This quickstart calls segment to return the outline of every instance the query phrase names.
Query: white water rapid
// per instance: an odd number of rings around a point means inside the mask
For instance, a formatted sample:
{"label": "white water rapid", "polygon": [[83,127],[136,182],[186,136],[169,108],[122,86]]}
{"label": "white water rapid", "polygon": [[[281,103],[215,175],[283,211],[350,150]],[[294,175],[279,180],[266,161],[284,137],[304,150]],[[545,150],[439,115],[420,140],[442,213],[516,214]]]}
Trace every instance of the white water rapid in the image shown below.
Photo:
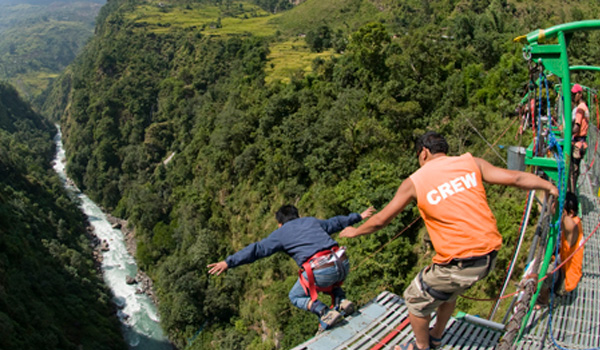
{"label": "white water rapid", "polygon": [[120,229],[114,229],[100,208],[67,179],[65,168],[65,153],[62,142],[62,135],[60,128],[55,138],[57,152],[53,167],[58,174],[67,190],[81,201],[80,207],[87,216],[97,236],[101,241],[106,240],[109,245],[109,251],[102,252],[103,258],[102,265],[103,277],[113,294],[113,300],[119,309],[118,316],[122,323],[122,330],[126,341],[132,350],[163,350],[172,349],[171,345],[165,337],[159,324],[159,319],[156,307],[148,296],[144,294],[136,294],[136,285],[127,285],[126,280],[127,276],[136,277],[137,267],[135,260],[127,251],[124,240],[124,236]]}

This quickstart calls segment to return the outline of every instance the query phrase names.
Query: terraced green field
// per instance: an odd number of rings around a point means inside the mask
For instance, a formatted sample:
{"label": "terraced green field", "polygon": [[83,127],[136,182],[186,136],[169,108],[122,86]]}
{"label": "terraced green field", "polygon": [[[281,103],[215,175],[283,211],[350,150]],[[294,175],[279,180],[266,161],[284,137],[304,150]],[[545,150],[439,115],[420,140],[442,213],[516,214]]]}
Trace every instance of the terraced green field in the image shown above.
{"label": "terraced green field", "polygon": [[327,59],[336,54],[332,50],[319,53],[313,52],[309,50],[303,37],[297,37],[283,42],[273,43],[270,47],[271,53],[268,55],[269,63],[265,70],[267,74],[266,81],[267,84],[278,81],[286,83],[290,82],[291,77],[298,72],[302,72],[307,73],[312,71],[312,63],[314,59],[319,58]]}
{"label": "terraced green field", "polygon": [[[273,15],[252,4],[240,1],[234,2],[228,6],[221,6],[201,4],[191,5],[183,7],[152,0],[143,5],[138,6],[133,13],[128,15],[128,19],[133,21],[136,27],[144,28],[156,34],[162,34],[181,29],[195,29],[206,35],[213,37],[224,37],[234,35],[250,35],[262,37],[274,37],[280,28],[277,19],[280,15]],[[319,57],[326,59],[332,56],[334,51],[327,51],[319,53],[311,52],[301,34],[297,33],[292,37],[284,41],[272,42],[270,46],[269,63],[266,69],[266,82],[270,83],[278,81],[288,83],[293,75],[301,72],[306,73],[310,72],[313,60]]]}
{"label": "terraced green field", "polygon": [[137,7],[135,12],[127,16],[138,25],[158,34],[168,32],[175,29],[198,29],[204,34],[213,36],[249,34],[260,36],[270,36],[275,34],[277,28],[269,22],[274,16],[252,4],[241,2],[234,2],[228,6],[219,6],[199,4],[194,6],[181,7],[170,5],[166,5],[158,1],[153,1]]}

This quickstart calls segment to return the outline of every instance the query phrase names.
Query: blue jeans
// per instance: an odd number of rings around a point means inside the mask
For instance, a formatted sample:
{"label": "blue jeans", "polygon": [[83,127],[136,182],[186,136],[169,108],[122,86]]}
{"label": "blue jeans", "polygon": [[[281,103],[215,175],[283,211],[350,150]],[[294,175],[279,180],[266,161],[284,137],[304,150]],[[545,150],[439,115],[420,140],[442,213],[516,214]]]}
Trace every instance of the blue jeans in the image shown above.
{"label": "blue jeans", "polygon": [[[340,269],[335,265],[322,269],[314,270],[315,285],[321,287],[327,287],[341,281],[344,281],[349,271],[350,267],[349,260],[347,259],[342,262],[342,269]],[[293,305],[304,310],[308,310],[307,306],[310,301],[310,296],[306,294],[298,279],[290,291],[288,295]],[[341,287],[335,287],[333,290],[333,294],[336,299],[342,300],[346,296]],[[304,278],[307,278],[305,271],[303,274]]]}

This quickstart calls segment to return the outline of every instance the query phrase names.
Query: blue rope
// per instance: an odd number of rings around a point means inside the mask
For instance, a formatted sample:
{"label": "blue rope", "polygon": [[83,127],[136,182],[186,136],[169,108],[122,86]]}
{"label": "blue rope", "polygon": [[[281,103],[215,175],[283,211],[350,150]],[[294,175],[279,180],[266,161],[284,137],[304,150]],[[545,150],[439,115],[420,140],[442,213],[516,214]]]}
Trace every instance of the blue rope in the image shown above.
{"label": "blue rope", "polygon": [[559,215],[558,219],[555,224],[555,227],[558,231],[558,238],[560,238],[560,224],[562,219],[564,200],[566,193],[564,177],[565,172],[565,168],[564,155],[561,147],[558,141],[553,133],[550,131],[548,136],[549,146],[553,153],[555,157],[557,163],[558,173],[558,182],[559,196],[558,200],[559,204]]}

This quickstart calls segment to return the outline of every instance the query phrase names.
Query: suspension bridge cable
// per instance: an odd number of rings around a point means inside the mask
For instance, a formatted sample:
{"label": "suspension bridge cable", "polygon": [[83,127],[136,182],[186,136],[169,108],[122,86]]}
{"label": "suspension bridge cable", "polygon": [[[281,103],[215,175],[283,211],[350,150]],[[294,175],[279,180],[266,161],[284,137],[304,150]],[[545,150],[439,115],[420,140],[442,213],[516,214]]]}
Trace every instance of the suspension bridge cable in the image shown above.
{"label": "suspension bridge cable", "polygon": [[397,234],[376,250],[365,258],[362,261],[351,268],[351,271],[353,271],[360,266],[365,262],[370,259],[376,254],[378,253],[389,244],[396,239],[412,226],[414,224],[422,218],[418,216],[409,224],[402,230]]}
{"label": "suspension bridge cable", "polygon": [[517,258],[519,254],[520,248],[522,244],[530,214],[533,202],[534,202],[533,198],[535,195],[535,190],[531,190],[529,193],[526,205],[521,222],[520,234],[517,245],[513,254],[506,276],[505,275],[503,286],[500,292],[500,296],[493,307],[488,316],[488,320],[492,320],[499,306],[500,300],[506,290],[515,267]]}
{"label": "suspension bridge cable", "polygon": [[518,118],[515,118],[502,133],[499,137],[498,136],[492,145],[491,148],[486,149],[486,150],[481,157],[482,158],[484,158],[490,150],[490,149],[494,150],[496,148],[493,148],[497,143],[505,134],[512,126],[515,122],[519,120]]}
{"label": "suspension bridge cable", "polygon": [[508,165],[507,161],[501,156],[489,142],[485,138],[471,122],[460,110],[459,112],[465,119],[469,124],[471,127],[479,136],[494,152],[505,164],[506,165]]}

